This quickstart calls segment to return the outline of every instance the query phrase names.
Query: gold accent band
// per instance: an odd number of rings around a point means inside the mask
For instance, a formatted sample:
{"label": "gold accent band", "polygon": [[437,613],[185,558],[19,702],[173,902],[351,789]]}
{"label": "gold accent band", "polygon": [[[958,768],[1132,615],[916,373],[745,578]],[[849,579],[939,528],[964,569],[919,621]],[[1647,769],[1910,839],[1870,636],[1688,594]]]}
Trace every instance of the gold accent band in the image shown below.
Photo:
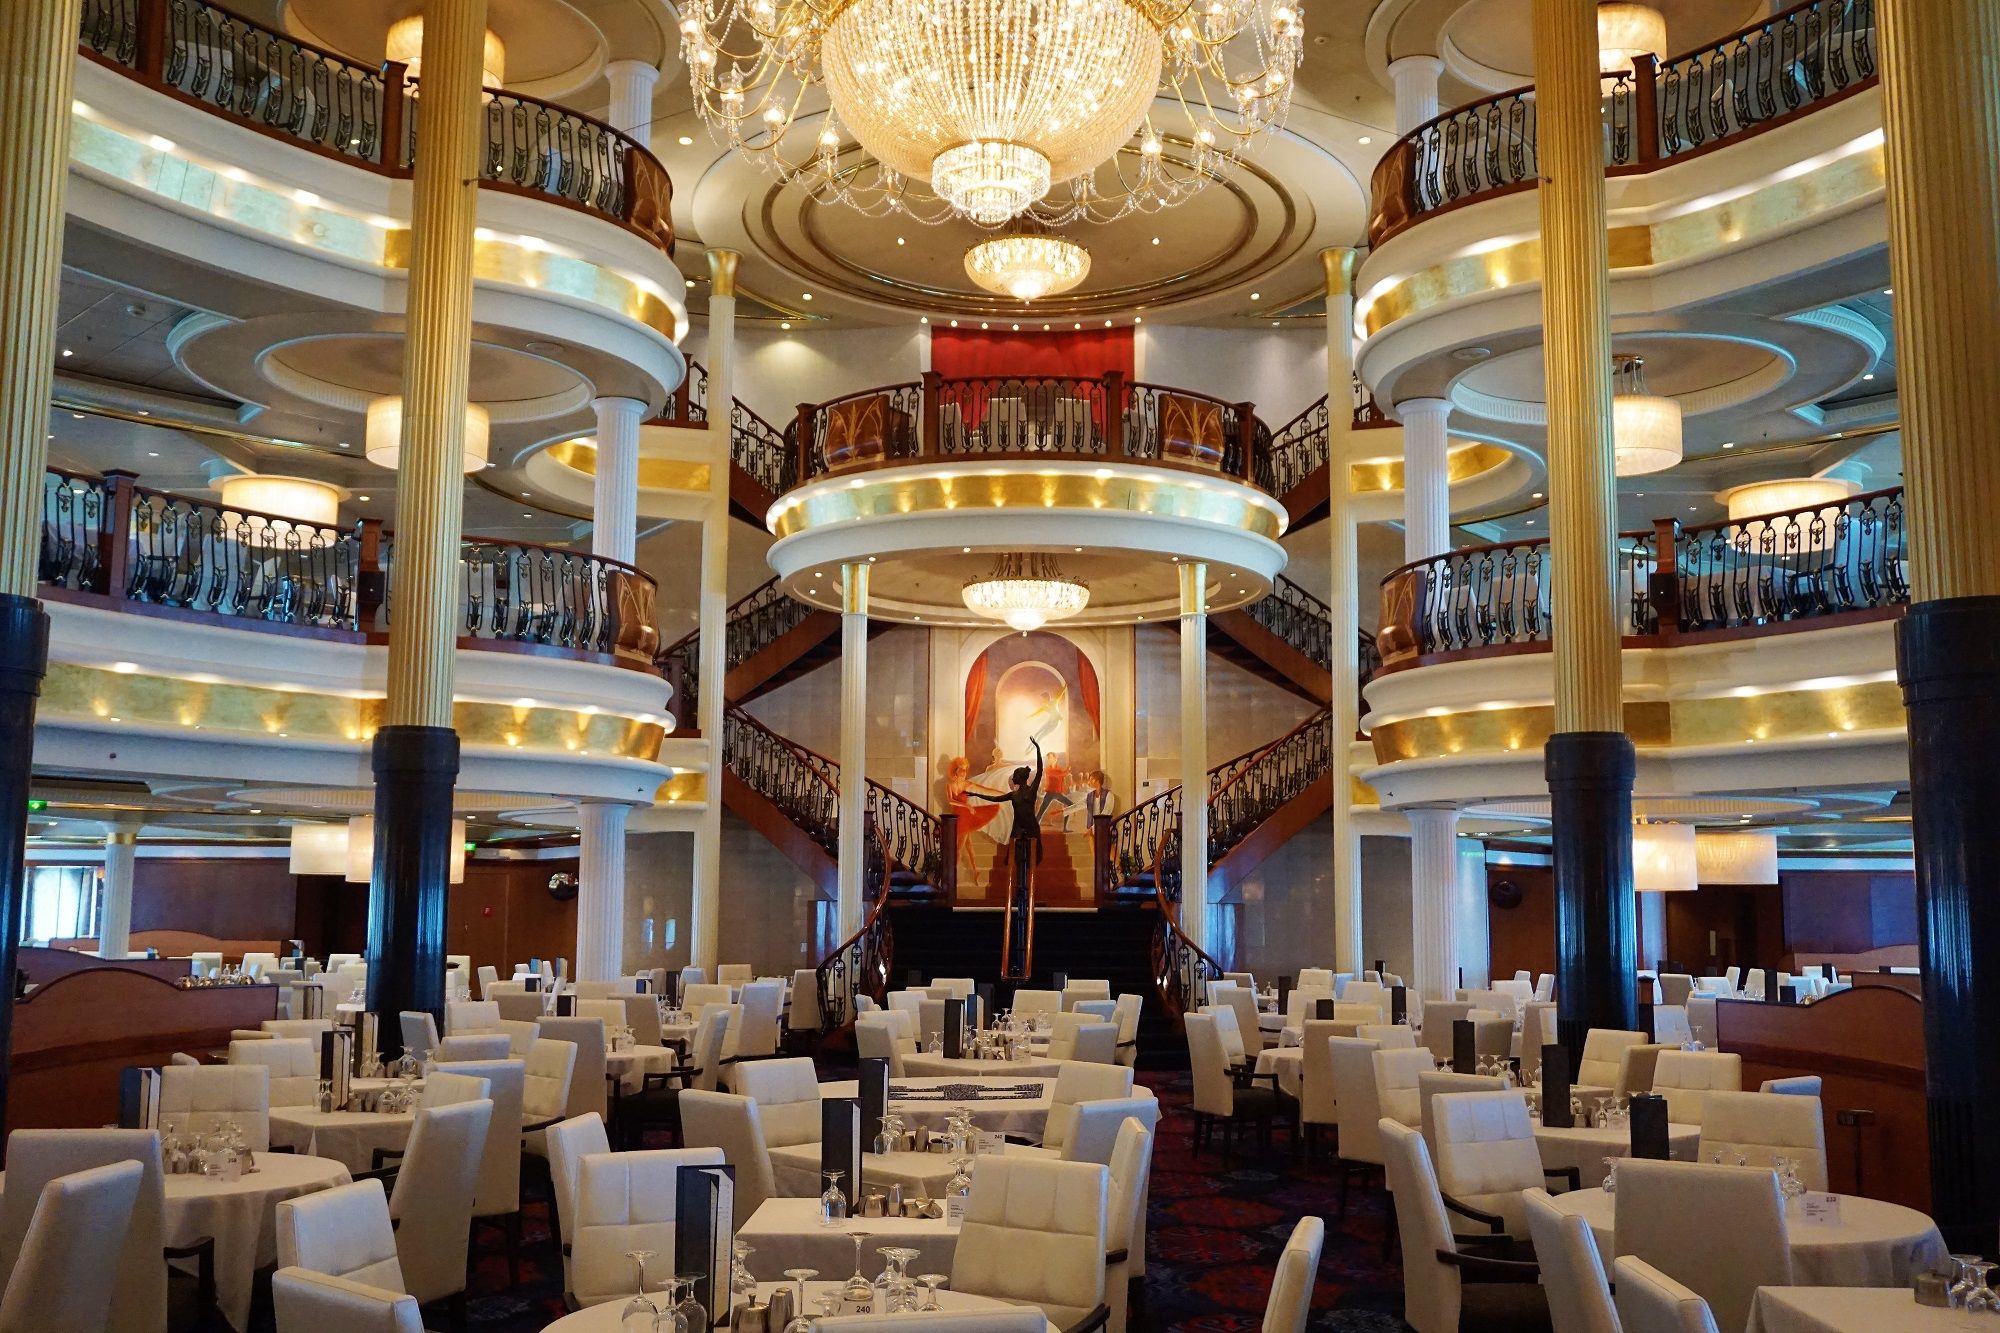
{"label": "gold accent band", "polygon": [[[1623,705],[1624,728],[1637,748],[1662,750],[1807,739],[1852,733],[1904,730],[1906,722],[1900,687],[1891,680],[1826,689],[1779,691],[1753,696],[1721,696],[1671,701],[1626,701]],[[1465,757],[1540,750],[1554,730],[1553,705],[1530,705],[1415,717],[1376,725],[1370,734],[1378,764],[1450,757]]]}
{"label": "gold accent band", "polygon": [[[1446,470],[1449,483],[1455,485],[1481,476],[1502,466],[1514,456],[1503,446],[1482,442],[1472,442],[1449,449],[1446,460]],[[1404,460],[1399,457],[1387,457],[1353,463],[1350,468],[1352,493],[1400,493],[1404,486]],[[1386,440],[1391,434],[1400,437],[1400,427],[1384,429],[1381,433]]]}
{"label": "gold accent band", "polygon": [[656,806],[706,803],[707,797],[706,773],[698,771],[677,771],[673,777],[660,784],[655,794],[654,802]]}
{"label": "gold accent band", "polygon": [[[711,468],[709,463],[686,460],[641,457],[638,463],[638,485],[642,491],[666,491],[706,494],[711,481]],[[593,439],[579,438],[549,446],[545,452],[556,463],[589,477],[596,476],[596,445]]]}
{"label": "gold accent band", "polygon": [[[216,732],[367,744],[384,720],[385,699],[284,690],[223,681],[197,681],[52,662],[44,680],[39,711],[44,720],[66,717],[141,727],[167,727]],[[663,726],[609,713],[460,700],[453,701],[452,724],[465,745],[505,747],[549,754],[571,754],[657,761],[665,733]]]}
{"label": "gold accent band", "polygon": [[732,298],[738,294],[737,277],[741,256],[737,252],[725,249],[712,249],[706,252],[711,274],[711,295],[715,297]]}
{"label": "gold accent band", "polygon": [[1319,252],[1325,278],[1325,295],[1336,298],[1350,294],[1352,287],[1352,281],[1362,253],[1361,249],[1350,247],[1328,247]]}
{"label": "gold accent band", "polygon": [[1179,607],[1181,617],[1205,615],[1207,611],[1207,567],[1205,562],[1193,561],[1181,563],[1178,567]]}
{"label": "gold accent band", "polygon": [[1086,470],[994,473],[972,470],[950,475],[891,467],[844,481],[832,477],[793,494],[773,509],[768,525],[777,538],[859,519],[971,510],[1039,510],[1120,511],[1209,523],[1276,540],[1284,530],[1283,513],[1246,488],[1225,480],[1204,483],[1188,473],[1094,475]]}
{"label": "gold accent band", "polygon": [[841,567],[842,591],[842,614],[868,615],[871,566],[865,562],[846,562]]}

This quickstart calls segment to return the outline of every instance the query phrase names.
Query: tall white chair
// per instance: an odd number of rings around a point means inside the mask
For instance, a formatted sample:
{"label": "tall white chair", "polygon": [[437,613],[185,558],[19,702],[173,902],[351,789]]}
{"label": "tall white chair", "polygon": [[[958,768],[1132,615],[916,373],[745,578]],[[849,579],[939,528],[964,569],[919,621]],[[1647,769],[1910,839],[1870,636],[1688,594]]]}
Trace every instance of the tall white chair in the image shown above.
{"label": "tall white chair", "polygon": [[435,1020],[431,1012],[419,1011],[399,1011],[399,1023],[402,1044],[406,1052],[414,1056],[420,1061],[428,1059],[437,1047],[439,1039]]}
{"label": "tall white chair", "polygon": [[1108,1328],[1114,1333],[1126,1333],[1130,1282],[1143,1273],[1143,1263],[1135,1264],[1134,1251],[1144,1246],[1143,1220],[1148,1190],[1154,1134],[1137,1118],[1127,1117],[1119,1125],[1108,1164],[1110,1175],[1106,1229],[1105,1303],[1109,1308]]}
{"label": "tall white chair", "polygon": [[482,1149],[472,1217],[499,1227],[504,1235],[512,1274],[518,1282],[521,1210],[521,1132],[523,1123],[526,1070],[525,1061],[504,1058],[478,1061],[435,1062],[428,1068],[432,1074],[483,1082],[493,1109]]}
{"label": "tall white chair", "polygon": [[1057,1327],[1066,1329],[1094,1315],[1104,1303],[1109,1172],[1098,1165],[1001,1156],[984,1157],[976,1168],[951,1269],[951,1290],[1038,1306]]}
{"label": "tall white chair", "polygon": [[1129,1068],[1136,1065],[1138,1035],[1143,1009],[1143,996],[1133,993],[1122,993],[1116,999],[1114,1006],[1114,1019],[1117,1029],[1117,1061]]}
{"label": "tall white chair", "polygon": [[191,974],[197,978],[218,976],[222,970],[224,955],[220,952],[208,952],[199,951],[191,953]]}
{"label": "tall white chair", "polygon": [[553,1202],[557,1216],[557,1231],[565,1268],[565,1290],[570,1290],[567,1274],[576,1218],[583,1158],[591,1154],[610,1152],[608,1133],[602,1119],[592,1114],[565,1120],[549,1127],[546,1136]]}
{"label": "tall white chair", "polygon": [[1741,1156],[1749,1166],[1770,1167],[1779,1155],[1798,1162],[1797,1173],[1809,1190],[1823,1192],[1829,1187],[1822,1101],[1819,1097],[1789,1094],[1712,1091],[1707,1094],[1699,1154],[1707,1162],[1719,1151],[1728,1165]]}
{"label": "tall white chair", "polygon": [[510,1039],[505,1033],[447,1036],[440,1041],[433,1059],[441,1063],[455,1063],[509,1059],[512,1054]]}
{"label": "tall white chair", "polygon": [[1262,1028],[1256,993],[1240,986],[1214,992],[1220,1002],[1229,1006],[1234,1012],[1239,1032],[1242,1036],[1248,1057],[1253,1060],[1265,1044],[1265,1034]]}
{"label": "tall white chair", "polygon": [[1081,1061],[1065,1061],[1059,1064],[1056,1078],[1050,1090],[1051,1105],[1044,1126],[1043,1146],[1060,1150],[1067,1143],[1076,1118],[1076,1106],[1082,1102],[1132,1096],[1134,1084],[1134,1072],[1116,1064]]}
{"label": "tall white chair", "polygon": [[1223,1050],[1226,1067],[1232,1071],[1246,1068],[1252,1064],[1244,1037],[1240,1030],[1234,1008],[1226,1004],[1212,1004],[1199,1009],[1200,1014],[1211,1019]]}
{"label": "tall white chair", "polygon": [[629,983],[617,980],[589,980],[575,982],[571,988],[580,1000],[599,1001],[608,999],[621,991],[630,989]]}
{"label": "tall white chair", "polygon": [[346,1279],[389,1292],[406,1292],[388,1200],[381,1180],[372,1178],[278,1202],[274,1215],[278,1265]]}
{"label": "tall white chair", "polygon": [[[1392,1195],[1403,1256],[1405,1321],[1418,1333],[1452,1333],[1496,1327],[1533,1327],[1537,1319],[1546,1320],[1546,1298],[1534,1281],[1534,1264],[1491,1259],[1459,1252],[1420,1132],[1387,1118],[1379,1121],[1388,1187]],[[1506,1279],[1465,1281],[1467,1273],[1478,1279]]]}
{"label": "tall white chair", "polygon": [[1248,972],[1224,972],[1222,980],[1232,985],[1255,992],[1256,988],[1254,973]]}
{"label": "tall white chair", "polygon": [[818,974],[816,969],[804,968],[793,971],[790,993],[787,1000],[784,1025],[787,1033],[803,1035],[820,1033],[822,1025],[819,1002]]}
{"label": "tall white chair", "polygon": [[1646,1043],[1646,1036],[1642,1032],[1591,1028],[1587,1033],[1584,1047],[1575,1072],[1574,1083],[1583,1086],[1601,1088],[1616,1092],[1621,1085],[1625,1049]]}
{"label": "tall white chair", "polygon": [[1304,968],[1298,973],[1297,986],[1302,989],[1320,989],[1332,992],[1336,990],[1335,975],[1332,969],[1318,968]]}
{"label": "tall white chair", "polygon": [[[1638,1257],[1691,1288],[1708,1302],[1719,1325],[1732,1329],[1746,1327],[1757,1287],[1792,1285],[1792,1264],[1784,1209],[1775,1174],[1724,1166],[1631,1159],[1620,1163],[1615,1200],[1615,1254]],[[1689,1225],[1694,1218],[1728,1218],[1727,1226]],[[1622,1271],[1613,1281],[1622,1285]]]}
{"label": "tall white chair", "polygon": [[574,1072],[576,1046],[568,1042],[538,1038],[529,1049],[524,1064],[522,1145],[525,1150],[543,1158],[547,1156],[546,1129],[558,1121],[569,1118],[569,1091]]}
{"label": "tall white chair", "polygon": [[278,1333],[323,1333],[336,1328],[343,1333],[424,1333],[418,1302],[408,1295],[341,1278],[326,1276],[301,1268],[281,1268],[272,1275],[272,1298]]}
{"label": "tall white chair", "polygon": [[699,1015],[712,1005],[726,1005],[734,1003],[730,987],[725,985],[696,983],[684,986],[681,1004],[684,1011]]}
{"label": "tall white chair", "polygon": [[1061,993],[1053,990],[1024,988],[1014,991],[1011,1011],[1016,1017],[1025,1018],[1044,1013],[1052,1014],[1062,1012]]}
{"label": "tall white chair", "polygon": [[755,978],[755,972],[752,965],[744,964],[720,964],[717,969],[717,983],[736,986],[752,982]]}
{"label": "tall white chair", "polygon": [[[1083,1101],[1076,1104],[1073,1122],[1060,1151],[1062,1160],[1089,1162],[1111,1166],[1119,1131],[1126,1120],[1135,1120],[1150,1134],[1156,1130],[1160,1113],[1158,1100],[1148,1095]],[[1008,1152],[1048,1155],[1051,1150],[1011,1145]]]}
{"label": "tall white chair", "polygon": [[1299,1106],[1299,1122],[1306,1136],[1309,1147],[1316,1147],[1322,1129],[1338,1130],[1337,1104],[1332,1075],[1332,1038],[1352,1034],[1356,1025],[1330,1020],[1308,1019],[1303,1023],[1301,1049],[1301,1080]]}
{"label": "tall white chair", "polygon": [[633,1272],[627,1253],[642,1249],[669,1256],[674,1253],[678,1190],[676,1176],[681,1167],[722,1165],[724,1155],[714,1148],[593,1153],[581,1159],[576,1221],[571,1244],[570,1292],[579,1308],[627,1299],[631,1295]]}
{"label": "tall white chair", "polygon": [[1193,1147],[1196,1152],[1212,1137],[1217,1124],[1224,1127],[1226,1147],[1230,1146],[1236,1126],[1249,1123],[1258,1127],[1261,1140],[1268,1144],[1271,1121],[1284,1110],[1278,1094],[1274,1088],[1254,1086],[1240,1089],[1231,1077],[1215,1014],[1200,1013],[1185,1015],[1183,1020],[1189,1051],[1193,1088],[1191,1109],[1195,1117]]}
{"label": "tall white chair", "polygon": [[1435,1065],[1428,1051],[1420,1048],[1377,1050],[1373,1057],[1378,1107],[1381,1116],[1418,1129],[1422,1124],[1421,1075],[1435,1072]]}
{"label": "tall white chair", "polygon": [[814,1062],[805,1057],[756,1061],[736,1068],[733,1078],[734,1091],[754,1102],[766,1152],[771,1161],[774,1194],[779,1197],[818,1197],[820,1190],[821,1101]]}
{"label": "tall white chair", "polygon": [[1764,1080],[1760,1085],[1758,1092],[1800,1096],[1821,1097],[1823,1089],[1823,1079],[1817,1075],[1802,1075]]}
{"label": "tall white chair", "polygon": [[1450,1060],[1454,1054],[1455,1022],[1469,1018],[1473,1005],[1468,1001],[1451,1001],[1433,1000],[1425,1006],[1422,1034],[1423,1045],[1436,1060]]}
{"label": "tall white chair", "polygon": [[1652,1090],[1666,1098],[1670,1122],[1700,1126],[1704,1123],[1706,1101],[1712,1092],[1741,1092],[1741,1056],[1733,1052],[1694,1052],[1672,1049],[1659,1052],[1652,1080]]}
{"label": "tall white chair", "polygon": [[[1433,1103],[1436,1150],[1434,1168],[1442,1197],[1450,1210],[1525,1244],[1530,1234],[1523,1199],[1526,1192],[1542,1189],[1549,1172],[1543,1168],[1523,1094],[1513,1090],[1452,1093],[1438,1096]],[[1573,1167],[1569,1187],[1577,1188]]]}
{"label": "tall white chair", "polygon": [[689,1148],[715,1148],[721,1150],[724,1160],[737,1170],[734,1196],[736,1225],[740,1227],[775,1190],[771,1158],[763,1135],[757,1104],[747,1096],[690,1089],[680,1095],[680,1110],[684,1145]]}
{"label": "tall white chair", "polygon": [[452,1001],[446,1005],[445,1036],[494,1034],[502,1032],[500,1008],[496,1001]]}
{"label": "tall white chair", "polygon": [[1537,976],[1535,981],[1534,996],[1535,1000],[1541,1002],[1552,1002],[1554,998],[1554,978],[1553,974],[1544,973]]}
{"label": "tall white chair", "polygon": [[576,1046],[575,1064],[570,1084],[566,1116],[572,1116],[593,1112],[609,1117],[608,1088],[606,1080],[606,1039],[603,1019],[572,1017],[544,1017],[537,1022],[537,1031],[542,1038],[569,1042]]}
{"label": "tall white chair", "polygon": [[319,1057],[318,1043],[302,1039],[232,1040],[228,1049],[229,1066],[262,1065],[269,1071],[268,1102],[271,1107],[316,1106],[317,1100]]}
{"label": "tall white chair", "polygon": [[969,977],[937,977],[932,980],[931,985],[933,989],[942,989],[948,993],[949,997],[964,1000],[972,998],[976,990],[976,981]]}
{"label": "tall white chair", "polygon": [[917,1044],[909,1015],[901,1011],[879,1011],[857,1016],[854,1026],[858,1057],[888,1059],[891,1078],[904,1077],[904,1056],[917,1053]]}
{"label": "tall white chair", "polygon": [[1522,1204],[1547,1297],[1553,1333],[1623,1333],[1599,1253],[1588,1224],[1581,1217],[1555,1208],[1545,1191],[1537,1189],[1525,1191]]}
{"label": "tall white chair", "polygon": [[279,966],[277,954],[269,952],[246,952],[243,957],[241,966],[244,973],[260,980],[268,979],[270,973],[275,972]]}
{"label": "tall white chair", "polygon": [[1387,1023],[1391,1015],[1392,1002],[1389,990],[1377,981],[1355,980],[1349,982],[1339,994],[1339,999],[1345,1003],[1371,1005],[1376,1009],[1378,1022]]}
{"label": "tall white chair", "polygon": [[[1053,1015],[1047,1058],[1060,1061],[1081,1060],[1110,1063],[1115,1052],[1116,1030],[1111,1024],[1101,1022],[1086,1014],[1070,1011]],[[1080,1036],[1088,1029],[1088,1037]]]}
{"label": "tall white chair", "polygon": [[1360,1175],[1364,1181],[1385,1163],[1379,1130],[1381,1115],[1372,1059],[1379,1048],[1374,1040],[1359,1038],[1329,1037],[1329,1060],[1336,1108],[1337,1148],[1341,1171],[1340,1212],[1345,1215],[1350,1177]]}
{"label": "tall white chair", "polygon": [[1625,1333],[1719,1333],[1717,1322],[1707,1302],[1698,1293],[1642,1260],[1629,1255],[1615,1259],[1616,1289],[1615,1305]]}
{"label": "tall white chair", "polygon": [[[115,1333],[158,1333],[166,1327],[168,1304],[168,1270],[163,1255],[164,1216],[163,1175],[159,1134],[150,1130],[98,1129],[38,1130],[21,1128],[8,1136],[6,1146],[7,1191],[0,1198],[0,1288],[5,1286],[22,1251],[31,1220],[45,1187],[52,1181],[91,1168],[129,1161],[143,1169],[122,1245],[114,1260],[115,1279],[107,1327]],[[100,1260],[110,1251],[99,1249]]]}
{"label": "tall white chair", "polygon": [[498,969],[490,964],[476,968],[478,984],[477,997],[483,1001],[492,999],[494,988],[499,984]]}
{"label": "tall white chair", "polygon": [[390,1213],[396,1224],[396,1246],[406,1288],[422,1304],[449,1298],[461,1301],[465,1290],[470,1228],[480,1177],[481,1156],[494,1109],[490,1099],[418,1109],[390,1198]]}
{"label": "tall white chair", "polygon": [[1325,1221],[1315,1216],[1304,1216],[1296,1224],[1276,1267],[1260,1333],[1303,1333],[1310,1314],[1311,1301],[1325,1236]]}
{"label": "tall white chair", "polygon": [[54,1178],[41,1188],[0,1303],[0,1333],[101,1333],[106,1328],[117,1283],[105,1280],[104,1256],[122,1253],[145,1171],[138,1161],[125,1160]]}
{"label": "tall white chair", "polygon": [[159,1113],[162,1126],[171,1125],[183,1133],[209,1134],[232,1122],[242,1130],[248,1146],[255,1153],[269,1151],[270,1069],[263,1065],[188,1066],[176,1064],[162,1068],[159,1092]]}
{"label": "tall white chair", "polygon": [[763,1059],[777,1054],[779,1042],[779,1022],[784,1000],[782,981],[750,981],[741,988],[742,1027],[735,1044],[735,1057],[742,1060]]}

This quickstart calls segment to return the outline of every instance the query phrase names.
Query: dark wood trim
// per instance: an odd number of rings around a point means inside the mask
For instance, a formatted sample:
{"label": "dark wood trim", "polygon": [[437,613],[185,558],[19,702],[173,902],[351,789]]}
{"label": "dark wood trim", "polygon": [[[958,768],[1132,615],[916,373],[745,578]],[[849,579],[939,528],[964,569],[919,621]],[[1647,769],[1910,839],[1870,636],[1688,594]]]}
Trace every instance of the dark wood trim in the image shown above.
{"label": "dark wood trim", "polygon": [[41,599],[160,619],[175,620],[260,633],[275,633],[334,642],[361,643],[369,639],[360,631],[222,614],[123,598],[114,595],[43,585],[36,592]]}
{"label": "dark wood trim", "polygon": [[1210,631],[1228,639],[1281,677],[1290,689],[1323,708],[1332,703],[1332,673],[1272,632],[1243,609],[1212,614],[1208,620]]}

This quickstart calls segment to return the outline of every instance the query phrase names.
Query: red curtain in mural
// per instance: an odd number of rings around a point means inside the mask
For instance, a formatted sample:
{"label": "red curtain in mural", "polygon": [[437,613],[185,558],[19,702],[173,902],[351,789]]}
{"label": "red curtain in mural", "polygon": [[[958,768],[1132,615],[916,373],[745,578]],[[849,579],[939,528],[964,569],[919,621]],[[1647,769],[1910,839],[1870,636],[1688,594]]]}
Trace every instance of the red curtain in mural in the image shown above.
{"label": "red curtain in mural", "polygon": [[934,328],[931,335],[931,367],[944,378],[992,376],[1071,376],[1095,378],[1116,370],[1131,380],[1135,369],[1134,330],[1130,327],[1049,332],[1021,332]]}
{"label": "red curtain in mural", "polygon": [[983,653],[969,668],[964,691],[964,744],[969,745],[978,716],[986,685],[987,663]]}
{"label": "red curtain in mural", "polygon": [[1094,728],[1101,737],[1102,731],[1099,684],[1096,673],[1087,655],[1079,650],[1077,657],[1077,667],[1082,705]]}

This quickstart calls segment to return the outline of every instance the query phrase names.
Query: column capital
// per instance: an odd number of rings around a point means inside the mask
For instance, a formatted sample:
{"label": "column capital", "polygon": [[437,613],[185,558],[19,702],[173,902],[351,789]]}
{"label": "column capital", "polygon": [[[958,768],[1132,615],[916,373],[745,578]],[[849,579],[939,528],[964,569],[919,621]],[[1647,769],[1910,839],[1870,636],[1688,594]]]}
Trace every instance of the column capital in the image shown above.
{"label": "column capital", "polygon": [[607,78],[614,81],[625,80],[649,85],[657,81],[661,74],[660,68],[651,62],[635,59],[621,59],[608,62],[604,68]]}
{"label": "column capital", "polygon": [[1398,400],[1394,405],[1397,417],[1408,425],[1412,418],[1442,420],[1450,415],[1453,405],[1449,399],[1429,397]]}
{"label": "column capital", "polygon": [[706,253],[711,275],[711,292],[714,297],[734,298],[737,294],[737,275],[741,257],[739,252],[727,249],[710,249]]}
{"label": "column capital", "polygon": [[630,414],[643,416],[650,406],[643,400],[621,396],[604,396],[592,399],[591,406],[601,419],[605,414]]}
{"label": "column capital", "polygon": [[1363,252],[1360,247],[1327,247],[1318,252],[1323,269],[1327,296],[1332,299],[1351,295],[1354,275]]}
{"label": "column capital", "polygon": [[1426,54],[1413,54],[1396,58],[1388,63],[1387,69],[1392,79],[1426,76],[1434,80],[1444,72],[1444,63],[1438,56]]}
{"label": "column capital", "polygon": [[841,566],[842,588],[842,614],[868,615],[869,607],[869,589],[871,566],[867,561],[845,563]]}
{"label": "column capital", "polygon": [[1207,614],[1207,564],[1201,561],[1184,561],[1178,567],[1180,614],[1184,617]]}

